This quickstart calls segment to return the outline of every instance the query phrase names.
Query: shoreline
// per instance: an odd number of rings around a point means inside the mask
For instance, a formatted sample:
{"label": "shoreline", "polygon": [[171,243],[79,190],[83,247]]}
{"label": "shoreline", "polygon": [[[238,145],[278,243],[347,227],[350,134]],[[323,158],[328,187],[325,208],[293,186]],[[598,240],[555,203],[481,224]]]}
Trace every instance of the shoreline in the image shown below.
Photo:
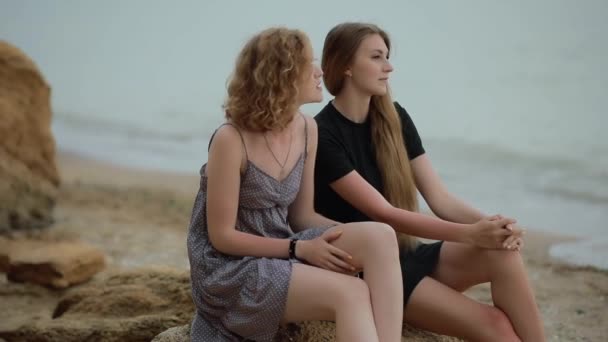
{"label": "shoreline", "polygon": [[[161,189],[179,192],[185,194],[195,194],[198,189],[199,176],[197,169],[190,173],[175,171],[147,170],[118,164],[92,158],[79,153],[66,151],[59,149],[57,152],[56,161],[63,184],[64,183],[76,181],[116,186],[134,186],[145,187],[152,186]],[[171,183],[164,183],[168,179],[172,179]]]}

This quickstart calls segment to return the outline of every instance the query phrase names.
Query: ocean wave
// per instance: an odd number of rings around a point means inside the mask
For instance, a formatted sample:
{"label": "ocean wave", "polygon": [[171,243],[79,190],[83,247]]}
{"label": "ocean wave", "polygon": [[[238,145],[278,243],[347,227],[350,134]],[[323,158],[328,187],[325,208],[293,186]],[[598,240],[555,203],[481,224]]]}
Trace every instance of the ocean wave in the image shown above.
{"label": "ocean wave", "polygon": [[594,205],[606,205],[608,201],[608,166],[605,161],[598,159],[574,159],[567,156],[541,155],[528,152],[516,151],[505,147],[486,144],[478,144],[455,140],[442,140],[434,139],[427,142],[428,148],[441,165],[442,170],[447,176],[462,182],[468,177],[479,180],[484,178],[493,178],[511,187],[520,188],[537,193],[550,198],[558,197],[569,201],[578,201]]}
{"label": "ocean wave", "polygon": [[549,170],[544,172],[546,176],[542,178],[542,183],[538,184],[534,189],[550,196],[555,196],[567,199],[573,199],[591,204],[608,204],[608,172],[604,169],[579,168],[575,171],[569,170]]}
{"label": "ocean wave", "polygon": [[551,256],[557,259],[570,264],[580,266],[593,266],[601,269],[608,270],[608,239],[604,236],[595,236],[590,239],[582,239],[578,241],[558,244],[551,246],[549,253]]}
{"label": "ocean wave", "polygon": [[604,192],[600,193],[594,192],[596,191],[570,189],[557,187],[550,187],[541,190],[548,195],[558,196],[565,199],[582,201],[587,202],[591,204],[608,204],[608,193]]}
{"label": "ocean wave", "polygon": [[595,155],[592,159],[587,156],[573,157],[569,154],[550,151],[528,150],[518,149],[508,146],[503,146],[487,143],[481,143],[455,139],[435,139],[426,139],[425,144],[433,153],[445,159],[469,161],[473,160],[479,164],[504,166],[511,165],[510,169],[516,169],[522,167],[526,170],[534,169],[543,170],[565,170],[574,172],[585,171],[587,175],[608,179],[608,146],[589,146]]}

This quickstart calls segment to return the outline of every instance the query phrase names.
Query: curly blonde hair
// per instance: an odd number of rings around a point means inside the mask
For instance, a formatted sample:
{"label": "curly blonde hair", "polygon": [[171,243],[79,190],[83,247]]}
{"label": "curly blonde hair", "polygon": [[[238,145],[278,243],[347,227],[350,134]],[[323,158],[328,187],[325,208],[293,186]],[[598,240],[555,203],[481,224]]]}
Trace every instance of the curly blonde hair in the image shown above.
{"label": "curly blonde hair", "polygon": [[253,131],[266,131],[285,128],[293,118],[292,114],[297,108],[298,87],[303,75],[303,71],[310,62],[305,50],[310,44],[307,35],[299,30],[278,27],[267,29],[257,34],[246,43],[237,58],[235,68],[228,83],[228,95],[223,107],[225,111],[226,118],[242,128]]}

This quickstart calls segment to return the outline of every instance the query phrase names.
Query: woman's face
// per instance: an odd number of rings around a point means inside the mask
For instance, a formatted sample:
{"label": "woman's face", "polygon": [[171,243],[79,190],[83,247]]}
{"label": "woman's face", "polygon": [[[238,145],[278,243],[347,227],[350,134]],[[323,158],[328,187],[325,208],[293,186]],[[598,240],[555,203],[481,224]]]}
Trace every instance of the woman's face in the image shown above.
{"label": "woman's face", "polygon": [[380,35],[376,34],[372,34],[363,39],[357,50],[353,59],[353,62],[345,72],[346,79],[351,81],[354,87],[367,94],[381,96],[386,94],[388,90],[388,84],[389,74],[393,71],[393,67],[389,62],[388,57],[389,51],[384,41]]}
{"label": "woman's face", "polygon": [[313,51],[311,44],[307,41],[305,51],[306,59],[308,62],[302,70],[302,79],[299,85],[298,104],[302,105],[308,103],[321,102],[323,98],[321,82],[323,73],[314,58]]}

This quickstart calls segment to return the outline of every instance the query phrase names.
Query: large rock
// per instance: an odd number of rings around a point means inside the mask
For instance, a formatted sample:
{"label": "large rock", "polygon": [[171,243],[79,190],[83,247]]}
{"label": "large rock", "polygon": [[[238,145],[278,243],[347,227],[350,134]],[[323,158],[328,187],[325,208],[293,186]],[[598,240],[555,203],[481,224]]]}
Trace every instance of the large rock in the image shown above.
{"label": "large rock", "polygon": [[4,268],[7,274],[7,278],[12,281],[34,283],[55,288],[63,288],[86,281],[105,268],[105,257],[102,251],[95,247],[80,241],[46,241],[23,239],[8,240],[0,237],[0,271]]}
{"label": "large rock", "polygon": [[12,230],[21,230],[48,226],[52,221],[52,209],[56,200],[59,177],[55,162],[55,144],[51,131],[50,88],[34,63],[20,50],[6,42],[0,41],[0,218],[0,233]]}
{"label": "large rock", "polygon": [[190,280],[188,271],[177,271],[165,268],[152,268],[133,271],[113,273],[102,279],[97,279],[85,285],[67,290],[57,305],[52,316],[29,321],[20,327],[8,330],[0,331],[0,337],[9,341],[69,342],[74,341],[150,341],[157,335],[168,328],[185,324],[191,320],[194,310],[190,292]]}

